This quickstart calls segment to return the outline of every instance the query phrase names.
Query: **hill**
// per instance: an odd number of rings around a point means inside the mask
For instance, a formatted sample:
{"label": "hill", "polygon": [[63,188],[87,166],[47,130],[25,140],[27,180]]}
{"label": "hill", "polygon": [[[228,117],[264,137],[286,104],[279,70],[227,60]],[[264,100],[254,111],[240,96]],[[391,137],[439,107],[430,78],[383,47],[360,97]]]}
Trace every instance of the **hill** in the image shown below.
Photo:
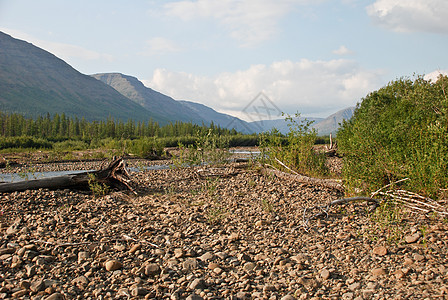
{"label": "hill", "polygon": [[27,42],[16,39],[0,31],[0,110],[3,112],[18,113],[33,117],[45,114],[64,113],[68,116],[84,117],[88,120],[105,119],[109,117],[126,120],[131,118],[135,120],[147,120],[151,118],[163,122],[167,122],[159,116],[153,116],[139,105],[125,97],[109,86],[87,75],[82,74],[63,61],[52,54]]}
{"label": "hill", "polygon": [[237,118],[217,112],[211,108],[205,105],[188,101],[177,101],[170,97],[145,86],[137,78],[119,73],[104,73],[91,75],[95,78],[109,85],[128,98],[142,106],[153,114],[167,119],[172,122],[176,121],[191,122],[199,125],[204,124],[209,125],[211,122],[224,128],[234,128],[239,131],[248,132],[252,132],[249,124]]}

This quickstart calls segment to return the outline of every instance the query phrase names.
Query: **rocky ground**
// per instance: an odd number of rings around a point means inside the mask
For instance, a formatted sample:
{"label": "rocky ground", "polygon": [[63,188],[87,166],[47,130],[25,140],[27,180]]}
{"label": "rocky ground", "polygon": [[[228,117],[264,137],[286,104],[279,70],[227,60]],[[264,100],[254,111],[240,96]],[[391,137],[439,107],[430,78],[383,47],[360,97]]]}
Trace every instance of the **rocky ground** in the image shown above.
{"label": "rocky ground", "polygon": [[224,167],[189,168],[133,172],[137,195],[120,192],[102,196],[84,192],[65,190],[52,191],[42,190],[0,194],[0,299],[14,298],[33,299],[311,299],[448,299],[447,220],[439,216],[418,214],[398,209],[391,213],[378,209],[372,214],[366,203],[352,203],[331,208],[327,218],[303,222],[316,211],[304,212],[304,208],[326,203],[343,196],[340,191],[261,174],[256,166],[235,163]]}

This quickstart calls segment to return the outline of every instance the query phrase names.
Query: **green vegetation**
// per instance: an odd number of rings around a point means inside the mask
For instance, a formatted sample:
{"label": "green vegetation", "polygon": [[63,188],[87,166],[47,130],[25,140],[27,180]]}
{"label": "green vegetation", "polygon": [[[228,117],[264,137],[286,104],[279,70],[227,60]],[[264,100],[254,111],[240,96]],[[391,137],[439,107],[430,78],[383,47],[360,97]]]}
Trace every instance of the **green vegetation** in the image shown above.
{"label": "green vegetation", "polygon": [[344,157],[344,166],[343,173],[346,185],[352,193],[357,189],[361,189],[366,194],[372,192],[385,185],[404,178],[410,178],[403,184],[406,189],[432,197],[437,197],[440,192],[448,187],[448,102],[447,93],[448,77],[442,75],[436,83],[425,80],[422,76],[418,76],[412,80],[408,78],[402,78],[392,82],[380,89],[367,95],[357,107],[353,117],[348,121],[344,122],[337,136],[339,148]]}
{"label": "green vegetation", "polygon": [[[12,151],[38,149],[51,150],[57,152],[93,149],[107,149],[113,155],[133,154],[142,157],[159,157],[164,155],[163,148],[168,147],[176,147],[180,145],[185,148],[191,147],[196,148],[208,149],[225,143],[226,147],[241,146],[255,146],[258,142],[257,135],[244,135],[233,130],[224,129],[213,124],[200,126],[192,123],[177,122],[162,126],[150,120],[146,123],[129,120],[125,124],[121,120],[116,121],[110,118],[104,121],[95,121],[89,122],[84,119],[68,118],[63,114],[47,115],[36,119],[28,118],[18,114],[5,114],[0,112],[0,151]],[[215,143],[215,145],[208,145],[207,143]]]}
{"label": "green vegetation", "polygon": [[325,154],[316,151],[315,146],[318,140],[316,131],[310,127],[313,122],[306,120],[300,123],[296,121],[301,116],[297,113],[294,118],[286,114],[285,120],[289,122],[289,131],[286,138],[275,129],[266,134],[261,134],[260,138],[261,156],[262,161],[281,169],[286,167],[295,172],[311,176],[324,177],[328,175],[329,171],[326,165],[326,161]]}

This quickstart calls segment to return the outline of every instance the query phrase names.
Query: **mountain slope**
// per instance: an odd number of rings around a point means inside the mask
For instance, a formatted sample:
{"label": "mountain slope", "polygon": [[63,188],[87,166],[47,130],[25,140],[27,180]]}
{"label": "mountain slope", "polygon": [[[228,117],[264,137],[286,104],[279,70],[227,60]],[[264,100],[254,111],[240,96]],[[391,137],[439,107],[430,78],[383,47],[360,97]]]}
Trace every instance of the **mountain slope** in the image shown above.
{"label": "mountain slope", "polygon": [[239,131],[247,132],[251,132],[249,124],[239,119],[225,114],[219,113],[212,109],[204,105],[188,101],[177,101],[170,97],[146,87],[137,78],[119,73],[103,73],[91,75],[95,78],[109,85],[125,96],[141,105],[149,111],[156,115],[162,116],[173,122],[175,121],[192,122],[200,125],[203,123],[208,125],[212,122],[216,125],[227,128],[234,128]]}
{"label": "mountain slope", "polygon": [[350,107],[343,109],[333,114],[321,121],[315,124],[314,124],[313,128],[317,130],[319,135],[324,135],[335,134],[343,120],[347,120],[351,118],[353,114],[355,107]]}
{"label": "mountain slope", "polygon": [[52,54],[29,43],[14,38],[0,31],[0,110],[4,112],[19,113],[29,116],[36,116],[45,114],[64,113],[68,116],[84,117],[88,120],[94,120],[105,119],[110,116],[117,119],[127,120],[131,118],[135,120],[146,120],[150,119],[150,113],[109,86],[89,76],[82,74],[63,61]]}

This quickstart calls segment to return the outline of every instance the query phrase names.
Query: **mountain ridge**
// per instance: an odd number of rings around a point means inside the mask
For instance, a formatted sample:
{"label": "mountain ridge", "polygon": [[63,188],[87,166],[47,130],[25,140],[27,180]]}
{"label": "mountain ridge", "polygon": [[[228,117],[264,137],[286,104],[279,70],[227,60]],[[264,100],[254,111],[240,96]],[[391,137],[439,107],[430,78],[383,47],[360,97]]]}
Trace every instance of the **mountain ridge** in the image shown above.
{"label": "mountain ridge", "polygon": [[0,31],[0,110],[4,112],[19,113],[34,117],[48,113],[52,114],[64,112],[68,116],[82,116],[89,120],[105,119],[109,117],[126,120],[131,118],[137,120],[148,120],[150,113],[145,110],[107,85],[79,72],[65,62],[54,55],[25,41],[16,39]]}

